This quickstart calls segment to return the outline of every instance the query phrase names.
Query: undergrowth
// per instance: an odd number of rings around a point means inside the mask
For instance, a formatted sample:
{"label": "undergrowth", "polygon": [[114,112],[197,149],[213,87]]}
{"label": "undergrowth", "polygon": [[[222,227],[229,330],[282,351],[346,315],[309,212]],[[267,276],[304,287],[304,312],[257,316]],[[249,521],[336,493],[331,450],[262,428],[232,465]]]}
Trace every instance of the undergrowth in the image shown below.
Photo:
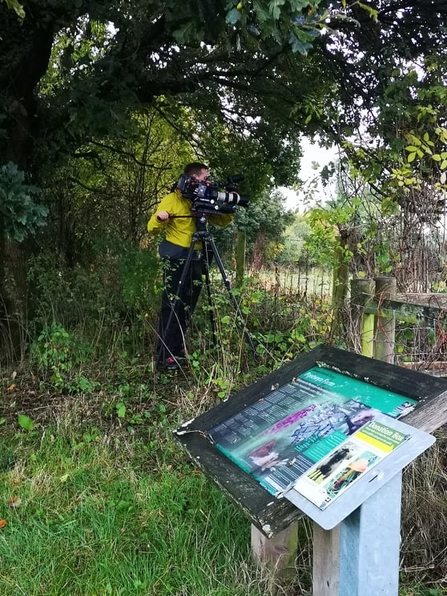
{"label": "undergrowth", "polygon": [[[34,331],[30,326],[28,359],[19,365],[4,367],[0,374],[0,584],[1,596],[117,595],[124,596],[255,596],[266,595],[305,596],[311,587],[311,526],[307,520],[300,521],[300,545],[293,582],[281,583],[271,572],[254,564],[250,555],[250,521],[190,463],[171,435],[174,429],[307,350],[330,339],[331,309],[323,297],[267,291],[250,280],[233,292],[242,310],[242,326],[224,289],[215,281],[210,303],[203,294],[186,339],[189,359],[176,374],[156,370],[154,356],[157,288],[153,289],[151,309],[139,293],[137,280],[127,295],[117,292],[104,308],[99,295],[94,298],[87,291],[91,285],[87,272],[72,272],[77,285],[74,293],[71,280],[57,278],[57,272],[42,285],[41,306],[35,305]],[[441,596],[444,592],[447,563],[445,488],[445,436],[440,430],[436,445],[406,469],[402,533],[401,596]],[[114,280],[103,297],[117,290],[119,275]],[[140,262],[136,271],[120,272],[138,278],[143,268]],[[71,299],[77,307],[67,313]],[[66,307],[58,302],[63,294]]]}

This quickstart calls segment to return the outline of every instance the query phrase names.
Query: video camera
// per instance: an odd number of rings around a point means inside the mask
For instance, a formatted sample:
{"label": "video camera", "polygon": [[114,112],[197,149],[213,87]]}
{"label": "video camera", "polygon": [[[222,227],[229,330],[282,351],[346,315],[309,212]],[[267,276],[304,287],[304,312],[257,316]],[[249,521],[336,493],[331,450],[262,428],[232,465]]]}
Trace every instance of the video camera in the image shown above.
{"label": "video camera", "polygon": [[205,214],[228,213],[234,212],[237,205],[247,207],[249,203],[249,196],[236,193],[236,185],[244,179],[242,173],[228,178],[227,183],[220,183],[209,177],[202,181],[198,181],[194,176],[182,175],[179,179],[176,188],[181,191],[182,196],[192,201],[192,211]]}

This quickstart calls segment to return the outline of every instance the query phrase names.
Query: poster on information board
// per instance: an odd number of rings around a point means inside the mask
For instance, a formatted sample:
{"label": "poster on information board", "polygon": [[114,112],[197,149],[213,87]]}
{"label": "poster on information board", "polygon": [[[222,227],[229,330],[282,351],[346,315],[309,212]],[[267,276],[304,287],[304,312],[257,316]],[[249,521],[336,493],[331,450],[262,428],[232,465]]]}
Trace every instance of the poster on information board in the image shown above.
{"label": "poster on information board", "polygon": [[376,418],[363,426],[319,463],[314,466],[294,483],[293,489],[323,510],[355,483],[360,481],[363,476],[373,468],[381,464],[383,460],[409,439],[410,435],[380,422]]}
{"label": "poster on information board", "polygon": [[[282,386],[275,388],[268,394],[216,425],[207,430],[208,437],[217,448],[245,472],[255,479],[272,494],[278,497],[293,486],[320,507],[325,507],[340,494],[359,476],[386,456],[387,452],[386,438],[387,430],[375,422],[376,417],[384,414],[396,419],[406,414],[413,409],[417,402],[412,399],[323,367],[314,366]],[[316,473],[322,466],[330,466],[332,474],[327,474],[327,478],[335,483],[330,487]],[[404,435],[398,440],[396,436],[393,449],[405,441]],[[357,470],[347,473],[351,465],[357,466]],[[371,435],[377,434],[374,445]],[[302,479],[301,484],[297,484],[297,479]]]}

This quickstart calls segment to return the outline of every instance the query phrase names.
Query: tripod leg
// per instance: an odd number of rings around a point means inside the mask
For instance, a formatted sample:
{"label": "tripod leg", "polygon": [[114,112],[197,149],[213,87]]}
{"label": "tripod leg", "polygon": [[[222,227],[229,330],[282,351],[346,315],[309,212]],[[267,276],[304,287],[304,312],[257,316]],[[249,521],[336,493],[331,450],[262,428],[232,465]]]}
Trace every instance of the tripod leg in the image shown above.
{"label": "tripod leg", "polygon": [[220,272],[225,287],[227,291],[236,314],[237,318],[243,329],[244,336],[254,355],[256,358],[256,350],[252,338],[246,328],[244,319],[238,303],[231,289],[231,285],[224,268],[223,264],[212,237],[208,237],[207,242],[215,259]]}
{"label": "tripod leg", "polygon": [[205,260],[205,281],[207,292],[209,308],[209,314],[213,340],[213,346],[217,345],[216,330],[213,309],[211,290],[210,276],[209,272],[210,260],[207,242],[203,240],[203,249]]}
{"label": "tripod leg", "polygon": [[[177,287],[171,298],[168,286],[165,279],[165,286],[164,291],[167,294],[166,299],[170,307],[169,315],[163,326],[161,323],[160,325],[159,347],[156,362],[157,367],[164,358],[164,354],[169,352],[170,347],[167,343],[167,335],[170,333],[171,325],[178,324],[180,328],[181,326],[180,320],[174,321],[174,317],[178,318],[179,303],[183,294],[186,280],[191,264],[194,251],[194,245],[195,241],[192,241],[186,258],[183,267],[180,278],[178,282]],[[162,320],[162,311],[160,314],[160,320]],[[174,354],[170,354],[168,355],[175,356]]]}

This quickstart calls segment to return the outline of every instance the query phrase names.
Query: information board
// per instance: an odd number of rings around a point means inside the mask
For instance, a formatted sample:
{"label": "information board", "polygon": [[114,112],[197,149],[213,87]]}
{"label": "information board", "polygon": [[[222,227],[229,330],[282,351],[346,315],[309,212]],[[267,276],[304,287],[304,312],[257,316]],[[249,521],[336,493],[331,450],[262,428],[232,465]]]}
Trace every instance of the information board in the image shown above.
{"label": "information board", "polygon": [[[200,470],[245,512],[253,524],[270,538],[306,514],[325,529],[331,528],[382,486],[433,442],[434,438],[418,428],[426,430],[443,423],[446,414],[447,379],[437,378],[327,345],[320,345],[248,386],[194,418],[187,421],[174,431],[174,436]],[[390,452],[386,451],[386,435],[394,430],[403,434],[403,439],[396,439]],[[358,459],[357,473],[343,479],[342,471]],[[365,435],[376,434],[377,443],[371,445],[370,439],[365,440]],[[384,426],[366,427],[373,422]],[[316,474],[319,467],[325,478]]]}
{"label": "information board", "polygon": [[[218,449],[271,493],[277,497],[282,495],[303,476],[302,489],[323,509],[360,475],[383,459],[389,451],[387,440],[388,429],[380,426],[375,421],[378,415],[385,414],[392,418],[399,418],[413,409],[417,402],[412,399],[323,367],[314,366],[282,386],[275,388],[268,394],[207,431],[208,436]],[[321,481],[336,470],[342,471],[349,466],[354,466],[350,473],[334,480],[334,485],[329,489]],[[394,449],[405,441],[405,436],[396,435]],[[365,433],[376,434],[375,445],[370,439],[368,448]],[[317,482],[305,474],[312,473]]]}

